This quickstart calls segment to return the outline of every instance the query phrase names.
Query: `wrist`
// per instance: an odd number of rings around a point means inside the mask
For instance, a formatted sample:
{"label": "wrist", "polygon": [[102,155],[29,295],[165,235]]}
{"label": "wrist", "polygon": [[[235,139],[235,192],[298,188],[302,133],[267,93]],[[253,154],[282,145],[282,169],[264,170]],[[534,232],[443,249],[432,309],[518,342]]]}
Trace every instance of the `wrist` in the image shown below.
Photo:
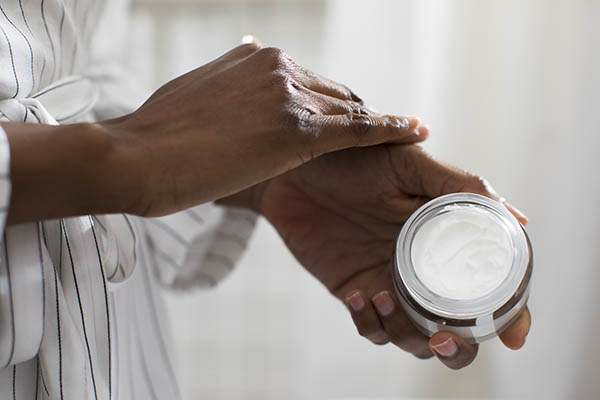
{"label": "wrist", "polygon": [[225,197],[216,201],[217,204],[225,206],[237,207],[247,209],[253,211],[258,214],[261,214],[263,195],[268,184],[268,181],[266,181],[252,186],[235,194]]}
{"label": "wrist", "polygon": [[129,133],[117,127],[120,126],[111,121],[90,124],[86,126],[87,136],[86,145],[90,160],[90,169],[86,172],[93,178],[92,185],[87,186],[88,193],[95,197],[92,204],[97,213],[128,213],[135,214],[139,207],[141,197],[145,190],[145,181],[142,174],[144,168],[140,168],[142,162],[137,155],[139,150],[135,140],[130,140]]}
{"label": "wrist", "polygon": [[125,211],[129,203],[132,190],[127,183],[130,173],[124,166],[123,150],[114,136],[102,124],[77,124],[57,126],[15,123],[7,123],[2,125],[8,136],[11,154],[11,178],[12,188],[11,201],[8,219],[10,223],[26,222],[45,219],[100,213],[116,213]]}

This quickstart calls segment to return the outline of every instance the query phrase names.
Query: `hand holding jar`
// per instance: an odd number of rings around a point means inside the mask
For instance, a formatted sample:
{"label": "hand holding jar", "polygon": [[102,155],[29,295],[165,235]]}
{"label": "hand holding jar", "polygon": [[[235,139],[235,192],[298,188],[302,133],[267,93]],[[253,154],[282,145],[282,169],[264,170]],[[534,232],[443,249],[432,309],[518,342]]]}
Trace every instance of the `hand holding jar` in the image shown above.
{"label": "hand holding jar", "polygon": [[[376,344],[392,343],[420,358],[429,358],[435,354],[446,366],[455,369],[464,367],[472,362],[477,353],[478,345],[469,343],[455,333],[442,331],[429,338],[418,330],[404,310],[396,293],[393,256],[399,232],[409,218],[417,209],[433,199],[446,194],[458,192],[476,193],[497,201],[499,206],[508,209],[524,225],[527,220],[522,214],[502,200],[483,179],[434,160],[421,148],[415,145],[386,145],[359,149],[355,149],[329,154],[254,188],[252,196],[255,209],[260,212],[275,226],[292,252],[305,268],[325,285],[336,297],[345,302],[359,333]],[[523,346],[530,326],[530,312],[524,306],[519,314],[513,316],[499,337],[508,348],[517,349]],[[236,203],[235,197],[223,202]]]}

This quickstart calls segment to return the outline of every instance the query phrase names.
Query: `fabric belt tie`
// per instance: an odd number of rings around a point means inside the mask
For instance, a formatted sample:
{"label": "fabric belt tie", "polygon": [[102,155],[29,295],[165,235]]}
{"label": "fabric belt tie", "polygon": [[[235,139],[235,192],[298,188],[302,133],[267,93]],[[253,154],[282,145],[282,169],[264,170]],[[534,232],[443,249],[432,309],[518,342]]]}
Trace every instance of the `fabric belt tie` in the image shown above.
{"label": "fabric belt tie", "polygon": [[[139,242],[135,224],[125,215],[87,216],[9,226],[5,228],[4,246],[0,251],[5,253],[0,265],[0,318],[8,323],[0,325],[0,368],[28,360],[36,356],[43,338],[45,319],[44,308],[49,306],[43,287],[53,281],[55,272],[61,277],[61,262],[55,255],[60,253],[60,234],[74,239],[71,244],[72,254],[92,255],[98,253],[99,269],[88,270],[84,269],[78,271],[82,279],[91,279],[101,282],[105,279],[110,283],[109,288],[126,280],[134,271],[139,251]],[[13,98],[0,100],[0,121],[37,123],[55,125],[93,120],[90,112],[98,98],[98,90],[95,83],[88,79],[74,76],[59,80],[28,98]],[[66,288],[63,296],[72,296]],[[42,235],[42,228],[47,235]]]}
{"label": "fabric belt tie", "polygon": [[74,76],[59,80],[27,98],[13,98],[0,100],[0,111],[3,115],[1,119],[17,122],[36,122],[44,124],[54,125],[79,121],[94,105],[99,97],[97,87],[90,79]]}

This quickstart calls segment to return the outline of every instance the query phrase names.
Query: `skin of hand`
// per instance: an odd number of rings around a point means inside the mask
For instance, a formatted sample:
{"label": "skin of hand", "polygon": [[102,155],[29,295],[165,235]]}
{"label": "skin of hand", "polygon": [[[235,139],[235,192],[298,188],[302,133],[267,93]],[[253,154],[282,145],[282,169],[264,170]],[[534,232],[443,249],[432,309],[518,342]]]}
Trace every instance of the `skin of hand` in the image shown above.
{"label": "skin of hand", "polygon": [[419,127],[420,121],[413,117],[383,116],[370,111],[350,89],[302,68],[281,50],[274,48],[261,48],[257,41],[237,47],[218,59],[163,86],[134,114],[104,124],[113,132],[133,142],[134,158],[144,168],[145,193],[133,213],[146,216],[162,215],[222,197],[286,172],[323,154],[341,149],[374,145],[385,142],[412,143],[424,140],[427,135],[427,127]]}
{"label": "skin of hand", "polygon": [[[479,346],[468,344],[452,333],[440,332],[429,338],[418,332],[403,311],[395,296],[392,277],[392,261],[397,236],[403,224],[416,209],[433,198],[453,192],[471,192],[481,194],[501,202],[523,223],[527,222],[525,216],[502,200],[482,178],[438,162],[416,145],[383,145],[360,149],[351,149],[326,155],[257,187],[251,195],[247,193],[220,202],[238,206],[244,201],[252,200],[254,209],[263,214],[278,231],[293,254],[306,269],[327,287],[332,294],[345,303],[360,334],[376,344],[391,343],[420,358],[428,358],[434,355],[449,368],[460,369],[470,364],[476,356]],[[499,338],[511,349],[518,349],[523,346],[530,327],[530,314],[527,309]]]}
{"label": "skin of hand", "polygon": [[161,216],[223,197],[279,175],[328,152],[383,143],[415,143],[425,139],[428,131],[417,118],[379,115],[368,109],[350,89],[302,68],[281,50],[274,48],[262,48],[255,39],[236,48],[214,61],[169,82],[156,91],[137,111],[123,117],[94,124],[54,126],[13,123],[2,124],[10,142],[12,195],[8,219],[10,223],[97,213],[127,213],[144,216]]}

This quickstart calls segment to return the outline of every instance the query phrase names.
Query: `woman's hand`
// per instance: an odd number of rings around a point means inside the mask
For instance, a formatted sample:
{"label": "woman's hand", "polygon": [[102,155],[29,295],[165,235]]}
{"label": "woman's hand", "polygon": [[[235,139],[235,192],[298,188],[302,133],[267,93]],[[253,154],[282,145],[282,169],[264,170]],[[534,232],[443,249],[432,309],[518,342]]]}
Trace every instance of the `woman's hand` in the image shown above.
{"label": "woman's hand", "polygon": [[[392,276],[392,258],[396,238],[404,223],[418,207],[435,197],[454,192],[473,192],[490,197],[505,204],[523,224],[525,217],[498,197],[483,179],[455,168],[439,163],[417,146],[382,145],[363,149],[352,149],[326,155],[255,188],[253,195],[245,198],[254,200],[253,208],[262,213],[276,228],[291,251],[304,267],[328,288],[330,292],[346,304],[360,335],[377,344],[391,343],[421,358],[428,358],[434,354],[448,367],[456,369],[469,365],[476,355],[478,346],[468,344],[455,335],[443,331],[429,338],[418,332],[406,315],[396,299]],[[517,349],[523,345],[530,326],[530,313],[526,310],[500,337],[507,347]],[[244,201],[243,197],[224,199],[221,203],[241,205]]]}
{"label": "woman's hand", "polygon": [[3,123],[10,142],[12,196],[8,218],[11,223],[98,213],[129,213],[144,216],[160,216],[223,197],[281,174],[325,153],[352,147],[368,146],[385,142],[410,143],[425,140],[428,130],[415,118],[377,115],[367,108],[359,98],[346,87],[312,73],[299,66],[279,49],[261,47],[254,41],[238,47],[216,60],[165,84],[131,115],[95,124],[78,124],[59,126]]}
{"label": "woman's hand", "polygon": [[155,216],[169,213],[222,197],[283,173],[325,153],[352,147],[373,145],[385,142],[410,143],[424,140],[428,129],[419,126],[419,119],[378,115],[369,110],[357,96],[347,88],[308,71],[299,66],[280,50],[273,48],[262,48],[255,42],[238,47],[216,60],[164,85],[137,111],[125,117],[101,124],[122,143],[131,175],[141,184],[138,199],[128,212],[145,216]]}

